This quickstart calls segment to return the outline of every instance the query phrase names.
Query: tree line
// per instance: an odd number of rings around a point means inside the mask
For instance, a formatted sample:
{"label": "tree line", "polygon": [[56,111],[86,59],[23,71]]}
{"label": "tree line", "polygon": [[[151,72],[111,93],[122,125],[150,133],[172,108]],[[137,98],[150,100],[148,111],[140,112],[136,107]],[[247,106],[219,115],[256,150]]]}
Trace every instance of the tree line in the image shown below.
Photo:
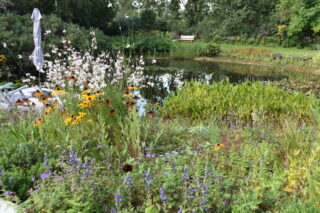
{"label": "tree line", "polygon": [[214,33],[224,36],[251,35],[275,35],[282,31],[283,35],[293,39],[319,39],[320,33],[320,0],[40,0],[0,0],[0,7],[1,13],[15,13],[19,15],[31,13],[33,8],[38,7],[45,14],[55,14],[64,21],[68,22],[72,22],[87,28],[93,27],[98,28],[108,35],[117,35],[125,32],[128,33],[130,29],[134,31],[139,30],[151,30],[170,31],[179,30],[192,31],[189,33],[198,33],[205,36]]}

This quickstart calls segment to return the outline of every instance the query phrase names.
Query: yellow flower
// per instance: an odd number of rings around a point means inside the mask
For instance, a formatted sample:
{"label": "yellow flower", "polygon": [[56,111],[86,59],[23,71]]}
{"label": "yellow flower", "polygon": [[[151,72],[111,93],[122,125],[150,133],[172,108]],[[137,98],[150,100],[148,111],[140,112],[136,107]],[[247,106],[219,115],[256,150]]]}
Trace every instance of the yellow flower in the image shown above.
{"label": "yellow flower", "polygon": [[79,104],[77,105],[80,106],[82,108],[90,108],[94,105],[91,100],[92,99],[87,99],[89,100],[86,100]]}
{"label": "yellow flower", "polygon": [[285,30],[287,27],[287,25],[278,25],[278,35],[282,35]]}
{"label": "yellow flower", "polygon": [[238,36],[235,38],[239,41],[242,39],[240,38],[242,37]]}
{"label": "yellow flower", "polygon": [[79,112],[79,117],[83,118],[86,114],[85,112]]}
{"label": "yellow flower", "polygon": [[129,87],[128,88],[129,91],[138,90],[138,88],[133,86]]}
{"label": "yellow flower", "polygon": [[0,55],[0,62],[6,63],[7,59],[4,55]]}
{"label": "yellow flower", "polygon": [[216,145],[214,149],[217,151],[218,151],[225,145],[221,144],[218,144],[217,147]]}
{"label": "yellow flower", "polygon": [[46,105],[46,109],[48,113],[49,112],[55,109],[57,109],[57,107],[49,105]]}
{"label": "yellow flower", "polygon": [[130,93],[126,94],[124,94],[123,97],[130,97],[134,96]]}
{"label": "yellow flower", "polygon": [[86,89],[80,93],[82,94],[80,95],[86,95],[86,94],[91,92],[91,89]]}
{"label": "yellow flower", "polygon": [[65,122],[64,120],[65,125],[69,125],[70,121],[71,122],[73,118],[73,116],[68,116],[65,120]]}
{"label": "yellow flower", "polygon": [[39,126],[43,121],[43,119],[38,119],[38,120],[34,122],[34,126]]}
{"label": "yellow flower", "polygon": [[33,92],[33,97],[35,97],[39,98],[43,96],[43,93],[38,90],[34,93]]}
{"label": "yellow flower", "polygon": [[52,92],[51,95],[62,94],[66,94],[66,92],[58,88]]}

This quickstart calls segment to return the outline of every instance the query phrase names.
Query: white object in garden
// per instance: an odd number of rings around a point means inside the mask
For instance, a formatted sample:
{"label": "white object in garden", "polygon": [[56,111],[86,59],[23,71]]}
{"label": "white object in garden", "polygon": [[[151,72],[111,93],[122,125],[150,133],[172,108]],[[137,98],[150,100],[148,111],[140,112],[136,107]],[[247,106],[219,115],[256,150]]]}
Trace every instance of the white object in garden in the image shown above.
{"label": "white object in garden", "polygon": [[18,209],[16,205],[8,201],[6,201],[2,199],[0,199],[0,212],[3,213],[17,213],[18,211]]}
{"label": "white object in garden", "polygon": [[34,23],[33,28],[33,36],[35,47],[35,48],[30,58],[36,67],[39,72],[43,72],[44,58],[43,53],[41,47],[42,38],[41,33],[41,28],[40,21],[42,17],[40,12],[39,9],[35,8],[33,11],[31,18]]}

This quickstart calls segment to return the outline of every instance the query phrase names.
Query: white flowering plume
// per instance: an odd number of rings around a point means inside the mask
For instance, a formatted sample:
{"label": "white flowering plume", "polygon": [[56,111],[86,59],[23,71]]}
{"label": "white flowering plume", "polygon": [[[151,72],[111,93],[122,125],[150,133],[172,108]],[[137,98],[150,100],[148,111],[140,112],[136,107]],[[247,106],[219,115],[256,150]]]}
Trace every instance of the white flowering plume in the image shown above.
{"label": "white flowering plume", "polygon": [[[97,47],[97,43],[94,32],[90,34],[93,36],[90,50],[83,52],[78,51],[71,46],[71,42],[64,39],[61,40],[63,48],[61,50],[52,45],[52,53],[55,57],[54,61],[46,61],[46,68],[47,72],[46,85],[47,87],[74,88],[82,90],[86,87],[96,91],[101,90],[109,84],[113,85],[117,84],[121,86],[128,84],[132,84],[138,86],[142,79],[142,74],[144,62],[142,56],[136,64],[131,65],[129,64],[130,60],[126,59],[120,52],[114,60],[108,53],[102,53],[95,57],[92,53]],[[50,55],[46,53],[45,57],[50,57]]]}

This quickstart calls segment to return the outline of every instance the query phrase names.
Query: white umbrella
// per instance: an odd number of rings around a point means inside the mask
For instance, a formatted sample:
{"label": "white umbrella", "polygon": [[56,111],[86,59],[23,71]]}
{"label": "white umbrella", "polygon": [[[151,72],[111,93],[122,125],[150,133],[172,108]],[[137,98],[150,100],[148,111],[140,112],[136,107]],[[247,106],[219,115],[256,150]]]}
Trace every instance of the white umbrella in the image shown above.
{"label": "white umbrella", "polygon": [[34,23],[33,30],[33,36],[35,47],[35,48],[30,58],[36,67],[39,72],[43,72],[44,58],[41,47],[41,41],[42,43],[41,34],[41,30],[40,21],[42,17],[40,12],[39,9],[35,8],[33,11],[31,18],[32,19]]}

